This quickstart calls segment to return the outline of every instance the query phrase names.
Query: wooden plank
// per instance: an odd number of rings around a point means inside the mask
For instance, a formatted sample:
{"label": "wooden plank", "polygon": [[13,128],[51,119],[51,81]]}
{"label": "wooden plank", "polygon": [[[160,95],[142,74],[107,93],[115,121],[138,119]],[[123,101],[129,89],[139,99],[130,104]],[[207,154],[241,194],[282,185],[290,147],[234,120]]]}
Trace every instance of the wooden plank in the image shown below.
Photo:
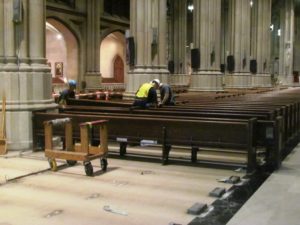
{"label": "wooden plank", "polygon": [[63,159],[67,160],[82,161],[87,161],[88,159],[88,155],[87,153],[79,152],[72,152],[57,150],[45,149],[45,156],[52,159]]}
{"label": "wooden plank", "polygon": [[53,147],[52,139],[53,137],[53,129],[51,124],[47,122],[45,123],[44,124],[45,140],[45,148],[48,149],[52,149]]}
{"label": "wooden plank", "polygon": [[80,126],[80,134],[81,148],[77,150],[80,152],[84,152],[88,154],[89,154],[89,127],[87,126]]}
{"label": "wooden plank", "polygon": [[99,154],[97,155],[103,155],[107,152],[105,148],[104,150],[102,147],[93,146],[89,146],[89,154],[95,155]]}
{"label": "wooden plank", "polygon": [[8,154],[7,153],[7,148],[6,131],[6,98],[5,93],[3,93],[2,100],[2,106],[1,121],[0,138],[0,155]]}
{"label": "wooden plank", "polygon": [[108,125],[104,124],[99,127],[100,131],[100,142],[102,151],[107,152],[108,150],[108,131],[107,126]]}
{"label": "wooden plank", "polygon": [[73,131],[72,124],[73,123],[69,122],[67,124],[66,122],[65,129],[65,138],[66,150],[69,151],[74,151],[73,140]]}

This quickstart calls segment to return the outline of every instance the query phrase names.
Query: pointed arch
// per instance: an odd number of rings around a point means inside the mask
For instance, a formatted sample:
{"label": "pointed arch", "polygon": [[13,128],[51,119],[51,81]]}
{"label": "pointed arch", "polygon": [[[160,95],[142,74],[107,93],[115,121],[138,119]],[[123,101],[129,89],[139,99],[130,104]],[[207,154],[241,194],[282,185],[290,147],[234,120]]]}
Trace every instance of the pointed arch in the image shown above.
{"label": "pointed arch", "polygon": [[79,69],[78,65],[79,57],[79,47],[78,40],[76,36],[65,24],[58,20],[54,18],[47,18],[46,23],[46,58],[47,56],[49,66],[51,66],[51,72],[53,77],[64,79],[71,79],[78,80]]}
{"label": "pointed arch", "polygon": [[125,67],[124,61],[125,57],[125,35],[120,32],[113,32],[105,37],[101,42],[100,49],[100,69],[102,76],[102,83],[124,83]]}

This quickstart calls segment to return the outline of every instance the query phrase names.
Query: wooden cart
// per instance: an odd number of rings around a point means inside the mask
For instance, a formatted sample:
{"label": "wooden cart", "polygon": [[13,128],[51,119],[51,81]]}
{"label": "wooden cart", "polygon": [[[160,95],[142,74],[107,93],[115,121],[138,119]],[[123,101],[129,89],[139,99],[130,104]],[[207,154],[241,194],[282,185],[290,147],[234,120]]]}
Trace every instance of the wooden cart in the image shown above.
{"label": "wooden cart", "polygon": [[[102,170],[106,172],[107,166],[108,140],[107,127],[107,120],[102,120],[83,123],[80,124],[80,133],[81,145],[74,147],[72,136],[73,132],[72,127],[72,122],[70,118],[64,118],[62,119],[57,119],[44,122],[45,140],[45,156],[47,157],[52,171],[56,171],[57,169],[56,159],[65,159],[70,167],[74,165],[79,161],[83,161],[84,166],[86,175],[91,176],[93,175],[93,169],[92,165],[90,161],[99,157]],[[65,149],[61,150],[57,150],[53,149],[52,136],[53,138],[53,127],[64,126],[65,132]],[[90,129],[99,127],[100,131],[100,146],[90,146]]]}

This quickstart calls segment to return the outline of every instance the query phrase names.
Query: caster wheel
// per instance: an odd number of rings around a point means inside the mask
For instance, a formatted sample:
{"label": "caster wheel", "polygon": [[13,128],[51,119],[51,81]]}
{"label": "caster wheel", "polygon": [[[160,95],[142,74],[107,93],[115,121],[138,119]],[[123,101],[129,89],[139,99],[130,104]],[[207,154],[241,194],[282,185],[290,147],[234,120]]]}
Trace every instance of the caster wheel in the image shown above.
{"label": "caster wheel", "polygon": [[66,161],[69,166],[73,166],[76,165],[77,161],[73,160],[66,160]]}
{"label": "caster wheel", "polygon": [[49,164],[52,171],[57,171],[57,164],[55,159],[48,159]]}
{"label": "caster wheel", "polygon": [[93,176],[93,167],[91,163],[92,162],[86,162],[84,163],[85,171],[86,175],[89,176]]}
{"label": "caster wheel", "polygon": [[107,166],[108,164],[107,159],[103,158],[100,160],[100,162],[102,171],[106,171],[107,170]]}

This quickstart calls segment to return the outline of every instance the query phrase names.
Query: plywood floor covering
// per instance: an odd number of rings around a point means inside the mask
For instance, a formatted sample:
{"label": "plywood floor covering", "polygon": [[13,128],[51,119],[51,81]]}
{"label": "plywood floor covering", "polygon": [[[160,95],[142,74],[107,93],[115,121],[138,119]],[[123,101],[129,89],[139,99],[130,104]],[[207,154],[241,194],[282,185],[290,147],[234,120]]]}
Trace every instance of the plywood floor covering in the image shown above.
{"label": "plywood floor covering", "polygon": [[[218,182],[217,179],[234,175],[243,176],[243,174],[228,170],[213,169],[174,165],[163,166],[158,163],[148,163],[135,161],[112,159],[108,159],[109,164],[107,173],[99,172],[99,160],[93,161],[95,177],[86,177],[81,162],[75,166],[62,169],[57,172],[45,171],[49,166],[42,152],[36,153],[30,152],[22,155],[16,154],[9,157],[0,157],[0,225],[161,225],[166,225],[172,222],[179,224],[187,224],[195,217],[186,213],[187,209],[197,202],[211,204],[216,198],[209,197],[208,193],[216,187],[224,187],[228,189],[231,185]],[[105,205],[118,213],[114,213],[104,210]],[[25,175],[25,177],[11,181],[10,180]]]}

